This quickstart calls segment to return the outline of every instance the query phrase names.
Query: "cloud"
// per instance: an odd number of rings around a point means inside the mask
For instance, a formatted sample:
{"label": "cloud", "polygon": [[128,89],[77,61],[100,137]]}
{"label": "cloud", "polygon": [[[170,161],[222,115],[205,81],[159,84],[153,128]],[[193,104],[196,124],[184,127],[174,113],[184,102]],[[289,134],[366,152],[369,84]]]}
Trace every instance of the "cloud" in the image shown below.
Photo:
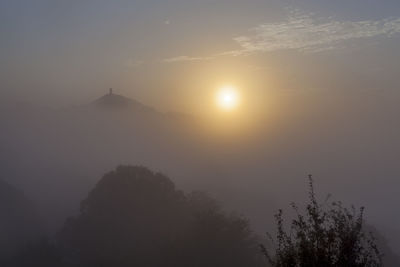
{"label": "cloud", "polygon": [[389,36],[400,32],[400,18],[395,18],[379,20],[351,21],[339,21],[331,19],[316,18],[311,14],[302,14],[298,12],[294,12],[285,22],[262,24],[249,30],[250,34],[235,37],[234,40],[240,47],[238,50],[225,52],[224,55],[239,55],[248,54],[256,52],[268,52],[288,49],[312,52],[334,49],[338,44],[348,40],[381,36]]}
{"label": "cloud", "polygon": [[178,57],[168,58],[163,60],[163,62],[170,63],[182,62],[193,61],[199,61],[210,60],[214,58],[212,57],[198,57],[180,56],[176,56]]}
{"label": "cloud", "polygon": [[162,60],[168,63],[209,60],[219,57],[226,56],[238,56],[251,54],[259,52],[272,52],[282,50],[294,50],[313,53],[341,48],[344,47],[346,41],[365,38],[369,38],[381,36],[390,37],[395,34],[400,33],[400,18],[388,18],[380,20],[348,21],[340,21],[329,18],[318,18],[311,14],[306,14],[296,10],[291,12],[289,17],[284,22],[269,23],[261,24],[248,30],[249,34],[236,36],[232,40],[239,45],[238,49],[218,53],[208,57],[196,57],[180,56]]}

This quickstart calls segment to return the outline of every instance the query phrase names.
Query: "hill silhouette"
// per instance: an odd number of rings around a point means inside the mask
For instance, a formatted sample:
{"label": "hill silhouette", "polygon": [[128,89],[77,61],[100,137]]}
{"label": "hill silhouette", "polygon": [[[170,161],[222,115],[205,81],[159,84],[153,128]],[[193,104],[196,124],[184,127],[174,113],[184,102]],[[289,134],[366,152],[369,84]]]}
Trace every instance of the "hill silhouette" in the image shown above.
{"label": "hill silhouette", "polygon": [[111,110],[128,109],[138,111],[155,111],[150,107],[145,105],[133,99],[120,95],[113,93],[112,89],[110,87],[110,92],[97,99],[91,103],[91,107],[92,106],[103,109],[113,109]]}
{"label": "hill silhouette", "polygon": [[38,236],[41,230],[38,217],[31,202],[26,198],[22,192],[16,189],[16,188],[5,182],[0,180],[0,262],[5,259],[13,255],[18,249],[35,240]]}

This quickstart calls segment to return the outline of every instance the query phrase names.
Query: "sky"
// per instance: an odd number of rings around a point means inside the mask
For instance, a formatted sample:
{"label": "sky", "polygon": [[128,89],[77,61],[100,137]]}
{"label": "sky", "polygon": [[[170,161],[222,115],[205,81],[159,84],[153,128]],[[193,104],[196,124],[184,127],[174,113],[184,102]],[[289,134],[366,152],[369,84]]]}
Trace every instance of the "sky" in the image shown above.
{"label": "sky", "polygon": [[79,105],[90,101],[105,93],[110,86],[117,92],[136,99],[159,109],[200,114],[210,112],[211,95],[219,86],[230,84],[239,88],[249,109],[255,112],[265,112],[265,107],[279,106],[280,97],[325,93],[341,96],[398,89],[397,75],[400,63],[398,49],[400,38],[400,2],[393,0],[373,0],[331,1],[301,0],[292,1],[256,0],[245,1],[231,0],[212,1],[176,0],[150,1],[57,1],[41,0],[35,1],[5,0],[0,3],[0,31],[2,38],[0,45],[1,70],[0,75],[2,100],[38,103],[45,105]]}

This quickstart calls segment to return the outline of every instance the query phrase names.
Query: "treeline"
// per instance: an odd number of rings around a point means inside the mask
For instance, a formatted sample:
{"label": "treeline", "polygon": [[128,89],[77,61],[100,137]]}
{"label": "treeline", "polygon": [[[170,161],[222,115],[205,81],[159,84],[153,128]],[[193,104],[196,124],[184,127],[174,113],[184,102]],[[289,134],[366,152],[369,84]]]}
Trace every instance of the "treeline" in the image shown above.
{"label": "treeline", "polygon": [[295,204],[291,205],[298,216],[287,225],[280,210],[275,217],[277,224],[277,235],[268,246],[250,230],[249,223],[244,217],[227,213],[221,209],[217,202],[202,192],[185,193],[177,189],[172,181],[162,174],[153,172],[143,167],[120,166],[105,175],[81,203],[79,215],[69,218],[55,236],[49,239],[40,238],[40,226],[29,201],[21,193],[4,183],[0,183],[0,212],[1,216],[0,229],[0,266],[19,267],[31,266],[52,267],[126,267],[130,266],[147,267],[217,267],[300,266],[383,266],[382,258],[386,261],[386,266],[398,266],[398,259],[383,242],[376,239],[376,231],[364,223],[362,210],[348,210],[338,202],[333,202],[326,207],[318,203],[310,176],[310,196],[308,204],[303,212]]}
{"label": "treeline", "polygon": [[116,170],[106,174],[82,202],[79,215],[67,220],[62,228],[53,240],[43,240],[25,247],[16,254],[12,260],[8,262],[8,266],[83,266],[87,267],[96,266],[122,267],[127,266],[155,267],[200,266],[204,267],[221,266],[264,266],[265,261],[259,251],[259,241],[250,230],[248,222],[242,217],[225,213],[213,199],[200,192],[185,193],[176,189],[172,181],[161,173],[154,173],[143,167],[120,166]]}

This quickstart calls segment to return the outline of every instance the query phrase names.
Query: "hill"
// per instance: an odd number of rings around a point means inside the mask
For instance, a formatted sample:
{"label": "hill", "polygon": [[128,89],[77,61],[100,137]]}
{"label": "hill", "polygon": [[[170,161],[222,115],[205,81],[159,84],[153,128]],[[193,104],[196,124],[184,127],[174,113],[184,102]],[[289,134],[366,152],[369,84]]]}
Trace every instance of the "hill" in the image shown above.
{"label": "hill", "polygon": [[4,181],[0,180],[0,257],[0,261],[11,256],[20,248],[35,240],[40,234],[41,227],[39,225],[38,217],[31,202],[25,197],[23,193]]}
{"label": "hill", "polygon": [[143,104],[133,99],[120,95],[113,93],[113,89],[112,91],[111,87],[109,93],[97,99],[91,103],[91,106],[102,109],[111,109],[115,110],[124,109],[128,109],[138,111],[154,111],[154,109]]}

